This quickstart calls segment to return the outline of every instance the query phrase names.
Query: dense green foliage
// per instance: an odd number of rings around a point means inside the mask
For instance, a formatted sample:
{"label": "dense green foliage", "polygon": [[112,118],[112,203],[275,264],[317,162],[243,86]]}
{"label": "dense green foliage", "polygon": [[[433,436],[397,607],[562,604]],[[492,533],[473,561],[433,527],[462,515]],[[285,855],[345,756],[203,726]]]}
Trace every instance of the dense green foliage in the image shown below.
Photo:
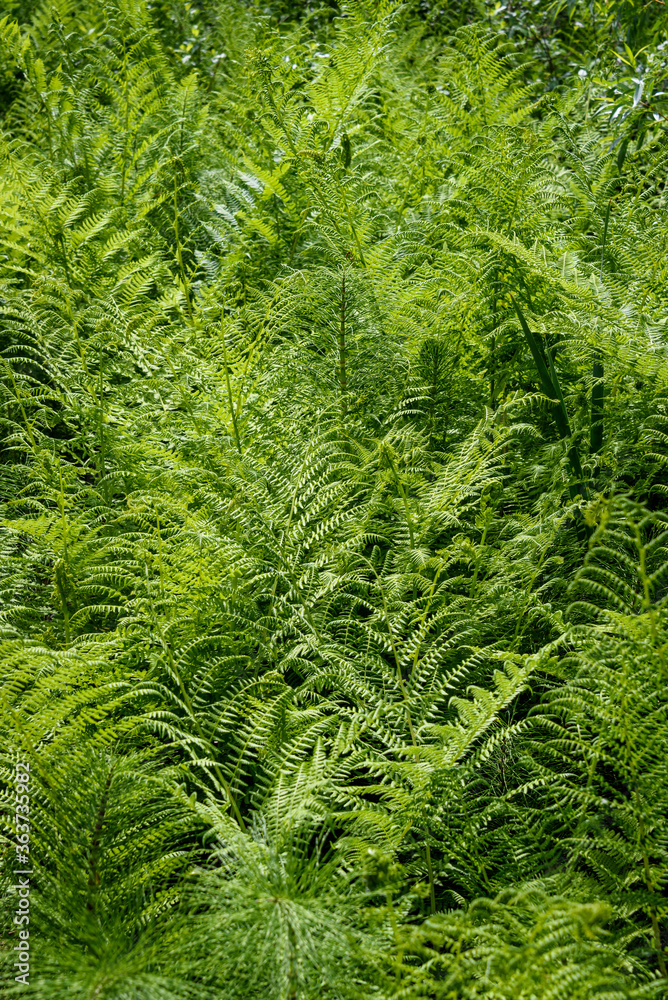
{"label": "dense green foliage", "polygon": [[[654,2],[397,4],[389,0],[317,3],[155,0],[11,0],[0,26],[0,507],[0,783],[2,884],[1,993],[50,1000],[391,1000],[648,1000],[668,995],[668,515],[667,241],[668,75],[664,7]],[[30,765],[30,984],[16,980],[16,760]]]}

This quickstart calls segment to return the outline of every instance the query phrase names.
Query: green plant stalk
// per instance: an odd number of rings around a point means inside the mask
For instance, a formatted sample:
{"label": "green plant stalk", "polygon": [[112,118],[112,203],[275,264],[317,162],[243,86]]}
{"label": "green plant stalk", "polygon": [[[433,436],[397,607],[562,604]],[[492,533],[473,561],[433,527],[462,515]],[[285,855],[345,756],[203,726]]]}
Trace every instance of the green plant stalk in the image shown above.
{"label": "green plant stalk", "polygon": [[[551,352],[548,349],[547,356],[551,376],[560,404],[560,409],[564,416],[566,429],[570,440],[571,432],[565,402]],[[571,466],[578,480],[578,484],[585,499],[588,499],[588,491],[584,480],[584,476],[579,457],[576,445],[571,442],[568,453]]]}
{"label": "green plant stalk", "polygon": [[190,290],[188,278],[183,260],[182,247],[180,239],[179,217],[178,204],[178,188],[175,174],[174,181],[174,220],[173,225],[175,237],[176,251],[177,261],[181,278],[186,304],[188,320],[191,325],[193,321],[192,305],[190,299]]}
{"label": "green plant stalk", "polygon": [[[436,588],[443,567],[440,565],[435,574],[435,576],[430,589],[425,609],[419,623],[420,630],[424,625],[428,613],[432,604]],[[418,643],[414,656],[411,671],[411,676],[417,667],[419,659],[420,643]]]}
{"label": "green plant stalk", "polygon": [[[603,449],[603,425],[602,421],[603,413],[604,387],[604,370],[601,352],[597,348],[595,352],[592,372],[593,380],[591,392],[590,425],[590,454],[597,454]],[[604,255],[608,232],[611,207],[611,200],[609,200],[605,217],[601,253],[599,280],[602,281],[603,271]]]}
{"label": "green plant stalk", "polygon": [[[148,568],[146,565],[147,593],[155,627],[159,637],[161,645],[168,657],[172,676],[176,678],[183,703],[202,743],[211,750],[209,739],[205,735],[195,713],[193,704],[187,691],[183,677],[174,660],[173,653],[170,645],[165,638],[160,626],[148,583]],[[241,830],[245,831],[246,827],[235,797],[229,784],[225,778],[218,763],[214,761],[213,770],[220,785],[226,794],[234,815]]]}
{"label": "green plant stalk", "polygon": [[639,572],[643,588],[643,599],[642,604],[643,612],[648,615],[652,640],[656,648],[661,664],[664,676],[668,675],[668,667],[664,654],[664,648],[661,643],[657,628],[657,613],[651,597],[651,581],[647,571],[646,555],[647,551],[643,544],[639,529],[636,524],[634,533],[639,562]]}
{"label": "green plant stalk", "polygon": [[[641,846],[641,853],[643,865],[643,876],[646,887],[652,893],[656,892],[656,886],[652,877],[646,843],[646,835],[644,818],[641,811],[639,794],[636,788],[635,796],[638,819],[638,839]],[[660,973],[663,978],[668,978],[668,969],[665,958],[665,953],[661,939],[661,929],[658,918],[657,910],[655,906],[648,907],[652,929],[653,941],[657,956]]]}
{"label": "green plant stalk", "polygon": [[88,890],[86,908],[91,913],[95,914],[97,896],[100,886],[100,876],[98,864],[102,833],[106,814],[110,790],[116,765],[112,764],[106,780],[96,817],[95,825],[92,832],[90,847]]}
{"label": "green plant stalk", "polygon": [[494,408],[495,394],[495,376],[496,354],[496,339],[493,335],[491,339],[490,360],[490,367],[491,371],[490,378],[490,409]]}
{"label": "green plant stalk", "polygon": [[[548,352],[546,360],[541,346],[536,336],[530,329],[517,301],[511,296],[512,301],[536,366],[544,394],[558,403],[553,415],[560,435],[566,442],[571,440],[571,430],[563,395],[551,355]],[[568,446],[568,459],[577,482],[569,485],[569,492],[572,500],[581,495],[587,501],[589,497],[577,448],[573,441]]]}
{"label": "green plant stalk", "polygon": [[484,526],[480,541],[479,550],[476,556],[474,573],[473,575],[469,592],[469,597],[473,598],[475,595],[477,587],[481,558],[485,547],[487,532],[492,520],[492,516],[486,517]]}
{"label": "green plant stalk", "polygon": [[18,403],[24,423],[29,442],[35,456],[37,455],[37,444],[32,427],[28,419],[20,388],[15,378],[14,371],[5,359],[1,359],[1,363],[8,373],[16,399]]}
{"label": "green plant stalk", "polygon": [[391,470],[394,476],[397,488],[402,499],[409,535],[409,543],[412,549],[415,547],[414,529],[410,513],[407,494],[399,476],[396,468],[392,459],[388,457]]}
{"label": "green plant stalk", "polygon": [[344,270],[342,274],[341,287],[341,295],[340,322],[338,334],[338,358],[340,401],[341,415],[345,418],[347,411],[347,383],[346,360],[346,277]]}
{"label": "green plant stalk", "polygon": [[228,404],[233,427],[236,445],[239,455],[242,455],[242,450],[236,417],[234,402],[233,402],[230,378],[226,343],[223,323],[221,323],[221,338],[223,349],[223,358],[225,373],[226,387],[228,399]]}
{"label": "green plant stalk", "polygon": [[392,892],[388,889],[386,892],[386,906],[397,950],[396,971],[397,982],[400,982],[402,978],[403,952],[398,924],[396,917]]}
{"label": "green plant stalk", "polygon": [[125,201],[126,172],[127,166],[128,138],[129,108],[128,83],[127,50],[124,54],[123,70],[124,88],[123,94],[125,107],[124,124],[124,135],[122,159],[121,179],[120,200],[121,207]]}
{"label": "green plant stalk", "polygon": [[429,880],[430,902],[430,910],[431,914],[436,914],[435,890],[434,877],[430,845],[425,841],[425,855]]}
{"label": "green plant stalk", "polygon": [[[404,701],[408,725],[416,763],[419,756],[419,749],[413,724],[410,708],[410,698],[402,675],[399,656],[390,620],[385,594],[380,580],[374,570],[377,580],[383,604],[389,635],[397,672],[397,676]],[[430,846],[425,839],[425,859],[428,873],[430,893],[430,905],[432,914],[436,912],[435,897],[435,890],[433,869]]]}
{"label": "green plant stalk", "polygon": [[366,268],[366,263],[361,245],[358,236],[356,228],[353,222],[343,187],[340,191],[348,222],[362,266]]}
{"label": "green plant stalk", "polygon": [[68,576],[68,528],[64,505],[64,487],[62,475],[62,467],[59,460],[58,464],[59,478],[59,493],[58,500],[61,518],[63,536],[61,565],[57,565],[55,571],[55,583],[62,603],[66,646],[70,645],[71,640],[70,629],[70,612],[68,600],[68,588],[67,584]]}
{"label": "green plant stalk", "polygon": [[603,448],[603,428],[602,417],[603,411],[604,389],[603,379],[604,375],[604,368],[600,358],[600,352],[597,350],[592,370],[593,380],[591,394],[590,454],[598,454]]}
{"label": "green plant stalk", "polygon": [[289,1000],[297,1000],[298,992],[298,977],[296,967],[297,943],[295,937],[294,927],[289,922],[288,927],[289,957]]}
{"label": "green plant stalk", "polygon": [[104,362],[100,357],[99,383],[98,394],[98,431],[100,444],[99,449],[99,455],[96,456],[96,464],[98,475],[104,477],[106,473],[105,453],[106,449],[106,437],[104,431],[105,416],[104,405],[104,386],[103,382]]}

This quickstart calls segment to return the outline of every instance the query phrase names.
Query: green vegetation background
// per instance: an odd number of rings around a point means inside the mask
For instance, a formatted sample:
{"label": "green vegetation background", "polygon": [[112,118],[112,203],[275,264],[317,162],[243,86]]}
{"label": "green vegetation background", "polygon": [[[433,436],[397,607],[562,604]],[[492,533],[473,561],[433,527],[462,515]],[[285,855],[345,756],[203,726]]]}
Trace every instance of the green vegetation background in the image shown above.
{"label": "green vegetation background", "polygon": [[[56,1000],[419,1000],[644,1000],[668,996],[668,569],[667,142],[668,76],[664,4],[633,0],[399,5],[388,0],[317,3],[155,0],[9,1],[0,25],[0,541],[1,995]],[[15,760],[31,766],[30,986],[15,981]]]}

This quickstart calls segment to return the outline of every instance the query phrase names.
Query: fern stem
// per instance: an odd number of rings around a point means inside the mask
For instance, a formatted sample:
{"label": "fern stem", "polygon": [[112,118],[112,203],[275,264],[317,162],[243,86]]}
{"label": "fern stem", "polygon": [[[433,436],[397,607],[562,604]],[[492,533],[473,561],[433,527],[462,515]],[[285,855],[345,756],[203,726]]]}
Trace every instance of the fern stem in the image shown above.
{"label": "fern stem", "polygon": [[[419,629],[423,628],[432,603],[438,581],[443,568],[442,564],[437,570],[429,592],[425,609],[419,623]],[[416,669],[419,659],[420,643],[418,642],[415,653],[411,670],[412,675]]]}
{"label": "fern stem", "polygon": [[512,301],[537,369],[544,394],[558,403],[554,411],[555,420],[561,438],[567,442],[569,463],[576,479],[569,487],[570,499],[574,499],[581,494],[586,501],[590,498],[586,487],[576,444],[572,439],[571,430],[563,395],[550,350],[544,354],[540,342],[528,325],[519,305],[511,294]]}
{"label": "fern stem", "polygon": [[469,593],[469,597],[474,598],[477,589],[479,572],[482,555],[485,547],[488,529],[491,523],[492,517],[487,515],[487,510],[486,513],[485,521],[479,547],[479,551],[476,556],[474,573],[471,582]]}
{"label": "fern stem", "polygon": [[233,401],[230,378],[225,333],[223,324],[221,321],[221,339],[223,350],[223,358],[225,373],[226,387],[228,399],[228,404],[233,427],[236,445],[239,455],[242,455],[242,450],[236,417],[235,408]]}
{"label": "fern stem", "polygon": [[190,299],[190,291],[188,278],[183,260],[182,247],[180,237],[177,178],[175,173],[174,178],[174,220],[173,224],[175,239],[177,261],[183,287],[189,324],[192,324],[193,320],[192,305]]}
{"label": "fern stem", "polygon": [[603,411],[604,389],[603,379],[604,375],[604,369],[601,359],[601,352],[596,350],[592,370],[593,380],[591,392],[591,403],[590,450],[591,454],[597,454],[603,449],[603,426],[602,417]]}
{"label": "fern stem", "polygon": [[[602,420],[603,410],[604,388],[603,380],[604,374],[601,351],[597,349],[594,354],[594,358],[592,374],[593,378],[591,393],[590,416],[590,454],[598,454],[603,446],[603,425]],[[602,282],[603,272],[604,256],[608,232],[612,199],[609,199],[605,216],[601,253],[599,280]]]}
{"label": "fern stem", "polygon": [[388,459],[390,467],[394,476],[397,488],[402,499],[409,535],[409,542],[411,549],[415,547],[414,532],[414,528],[410,513],[407,495],[403,484],[399,476],[392,457],[388,454]]}
{"label": "fern stem", "polygon": [[389,888],[386,892],[386,906],[397,950],[396,969],[396,978],[399,983],[402,978],[403,950],[401,943],[401,938],[395,912],[394,906],[393,895]]}
{"label": "fern stem", "polygon": [[124,99],[125,107],[124,130],[124,135],[122,159],[121,179],[120,202],[121,206],[124,206],[125,196],[126,174],[127,161],[128,139],[129,106],[128,87],[127,49],[124,53],[123,71],[124,83]]}
{"label": "fern stem", "polygon": [[[419,756],[419,748],[413,724],[410,706],[410,698],[402,674],[399,656],[393,631],[390,621],[389,611],[382,584],[372,564],[369,563],[376,577],[382,601],[397,673],[399,685],[405,705],[406,716],[415,759],[417,763]],[[431,912],[436,913],[434,874],[430,847],[425,838],[425,858],[429,882]]]}
{"label": "fern stem", "polygon": [[347,383],[346,360],[346,275],[344,269],[342,273],[341,284],[341,295],[340,322],[338,336],[338,361],[341,416],[345,418],[347,411]]}
{"label": "fern stem", "polygon": [[[636,787],[635,797],[638,820],[638,838],[641,844],[641,851],[643,866],[643,875],[646,887],[650,893],[655,893],[657,888],[652,877],[649,859],[646,847],[646,831],[644,819],[641,809],[640,797]],[[656,907],[651,905],[649,912],[652,928],[654,946],[656,951],[659,968],[663,978],[668,978],[668,969],[666,965],[665,955],[661,940],[661,930]]]}
{"label": "fern stem", "polygon": [[436,914],[435,888],[434,877],[430,845],[425,841],[425,855],[428,873],[430,896],[430,910],[431,914]]}
{"label": "fern stem", "polygon": [[69,569],[68,550],[68,528],[64,505],[64,488],[61,464],[58,460],[59,482],[59,492],[58,501],[61,515],[62,535],[62,552],[61,565],[57,565],[55,571],[55,580],[63,611],[63,618],[66,646],[70,645],[71,640],[70,629],[70,616],[68,586]]}
{"label": "fern stem", "polygon": [[98,868],[98,861],[102,832],[106,814],[109,795],[115,767],[115,762],[110,769],[103,790],[90,842],[89,863],[88,895],[86,907],[89,912],[95,913],[95,901],[100,885],[100,874]]}
{"label": "fern stem", "polygon": [[[205,735],[194,710],[193,704],[187,691],[183,677],[174,660],[171,646],[164,637],[158,621],[155,608],[148,584],[148,566],[146,566],[147,590],[155,627],[160,639],[160,643],[169,660],[171,676],[177,680],[182,701],[202,743],[206,746],[213,759],[213,748],[209,740]],[[245,831],[246,827],[231,787],[225,778],[218,763],[214,761],[213,766],[214,773],[225,793],[241,830]]]}
{"label": "fern stem", "polygon": [[664,676],[668,673],[667,666],[662,645],[657,631],[656,616],[656,611],[653,605],[651,593],[652,584],[647,571],[647,549],[642,543],[639,527],[635,525],[634,530],[635,542],[639,560],[639,574],[643,589],[643,598],[642,603],[643,611],[648,617],[652,641],[660,660]]}
{"label": "fern stem", "polygon": [[363,267],[366,267],[366,263],[361,245],[358,236],[356,228],[353,222],[344,190],[341,188],[340,190],[349,226],[353,237],[360,261]]}
{"label": "fern stem", "polygon": [[13,390],[21,412],[29,442],[35,456],[37,453],[37,443],[34,435],[32,426],[28,419],[21,391],[16,381],[13,369],[3,357],[0,361],[9,375]]}

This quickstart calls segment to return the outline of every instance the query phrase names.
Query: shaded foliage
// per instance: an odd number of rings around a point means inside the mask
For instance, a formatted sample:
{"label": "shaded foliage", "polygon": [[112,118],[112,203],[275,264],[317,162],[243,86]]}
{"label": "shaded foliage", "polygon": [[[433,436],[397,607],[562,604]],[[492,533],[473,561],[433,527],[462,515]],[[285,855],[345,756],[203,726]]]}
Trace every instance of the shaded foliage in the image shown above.
{"label": "shaded foliage", "polygon": [[[0,216],[0,616],[3,995],[43,998],[492,998],[650,998],[666,996],[668,817],[666,689],[666,257],[664,59],[662,12],[625,3],[438,6],[363,0],[335,5],[61,0],[37,5],[13,3],[2,22]],[[15,979],[16,847],[24,833],[15,811],[16,760],[30,764],[30,985]]]}

